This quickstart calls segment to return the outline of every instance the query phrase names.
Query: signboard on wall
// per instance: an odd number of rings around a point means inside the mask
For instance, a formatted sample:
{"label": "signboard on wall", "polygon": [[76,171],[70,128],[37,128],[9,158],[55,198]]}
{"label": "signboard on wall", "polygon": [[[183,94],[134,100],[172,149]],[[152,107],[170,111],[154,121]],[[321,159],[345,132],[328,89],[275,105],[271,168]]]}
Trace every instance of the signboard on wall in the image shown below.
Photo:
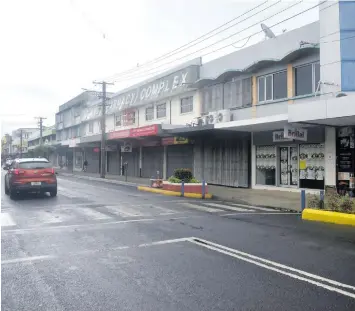
{"label": "signboard on wall", "polygon": [[284,138],[294,140],[307,141],[307,136],[308,132],[307,129],[290,127],[289,125],[285,125],[284,128]]}
{"label": "signboard on wall", "polygon": [[292,141],[292,139],[286,138],[284,136],[284,131],[274,131],[273,134],[273,142],[287,142]]}
{"label": "signboard on wall", "polygon": [[161,139],[162,145],[172,145],[185,144],[189,144],[190,142],[188,138],[180,137],[165,137]]}

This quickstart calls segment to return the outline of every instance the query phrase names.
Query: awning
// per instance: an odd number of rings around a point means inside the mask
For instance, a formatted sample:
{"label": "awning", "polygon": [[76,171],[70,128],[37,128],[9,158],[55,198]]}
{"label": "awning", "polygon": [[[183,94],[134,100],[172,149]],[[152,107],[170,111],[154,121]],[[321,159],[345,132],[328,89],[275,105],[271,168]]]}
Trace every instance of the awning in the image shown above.
{"label": "awning", "polygon": [[325,99],[316,98],[312,101],[290,104],[288,110],[289,111],[288,118],[288,122],[293,123],[335,126],[350,126],[355,125],[355,95],[347,95],[346,96],[338,97],[333,96]]}
{"label": "awning", "polygon": [[214,125],[214,129],[227,130],[237,131],[244,132],[256,132],[272,130],[276,130],[284,127],[288,122],[288,114],[281,114],[277,115],[257,118],[226,122],[222,123],[218,123]]}
{"label": "awning", "polygon": [[165,134],[171,136],[177,135],[188,136],[192,136],[196,134],[204,133],[213,131],[213,130],[215,126],[216,125],[211,124],[200,126],[185,127],[181,127],[172,129],[168,129],[164,131]]}

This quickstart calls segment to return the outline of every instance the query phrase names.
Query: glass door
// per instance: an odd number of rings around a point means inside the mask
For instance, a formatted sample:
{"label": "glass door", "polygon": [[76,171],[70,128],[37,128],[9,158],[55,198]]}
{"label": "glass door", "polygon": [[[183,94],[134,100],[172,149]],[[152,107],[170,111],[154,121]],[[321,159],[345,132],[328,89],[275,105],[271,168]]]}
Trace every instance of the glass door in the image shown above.
{"label": "glass door", "polygon": [[285,147],[280,147],[280,185],[283,186],[297,186],[298,184],[298,151],[296,146],[289,146]]}

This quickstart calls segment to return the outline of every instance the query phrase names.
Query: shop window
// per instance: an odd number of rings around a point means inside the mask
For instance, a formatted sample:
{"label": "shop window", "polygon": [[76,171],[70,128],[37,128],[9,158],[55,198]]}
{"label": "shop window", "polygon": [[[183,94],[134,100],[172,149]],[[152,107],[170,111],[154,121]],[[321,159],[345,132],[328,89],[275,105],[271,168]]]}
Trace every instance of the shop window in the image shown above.
{"label": "shop window", "polygon": [[287,72],[285,71],[275,73],[264,76],[258,78],[258,102],[264,102],[281,99],[287,98]]}
{"label": "shop window", "polygon": [[312,63],[314,64],[309,64],[298,67],[296,67],[294,71],[295,73],[295,96],[307,95],[315,93],[317,90],[320,79],[320,63]]}
{"label": "shop window", "polygon": [[119,114],[116,114],[115,117],[115,126],[118,127],[122,126],[122,116],[119,112]]}
{"label": "shop window", "polygon": [[145,110],[145,117],[146,121],[149,121],[154,119],[154,107],[147,107]]}
{"label": "shop window", "polygon": [[256,184],[265,185],[276,186],[276,146],[256,146]]}
{"label": "shop window", "polygon": [[180,112],[181,114],[186,113],[192,112],[193,110],[193,96],[184,98],[181,99],[180,108]]}
{"label": "shop window", "polygon": [[164,104],[160,104],[156,106],[157,114],[157,119],[161,118],[165,118],[166,116],[166,103],[162,103]]}
{"label": "shop window", "polygon": [[300,144],[299,165],[299,172],[300,186],[301,188],[322,189],[324,188],[324,181],[325,159],[325,153],[324,144]]}
{"label": "shop window", "polygon": [[93,133],[94,129],[94,122],[92,121],[90,121],[88,125],[88,131],[89,133]]}

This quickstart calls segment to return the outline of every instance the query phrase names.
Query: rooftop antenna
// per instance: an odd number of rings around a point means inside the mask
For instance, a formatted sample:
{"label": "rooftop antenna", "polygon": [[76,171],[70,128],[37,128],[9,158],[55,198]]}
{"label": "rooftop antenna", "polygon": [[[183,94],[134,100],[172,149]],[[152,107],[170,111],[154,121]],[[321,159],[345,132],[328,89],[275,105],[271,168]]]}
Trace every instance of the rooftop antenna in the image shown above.
{"label": "rooftop antenna", "polygon": [[265,40],[269,38],[269,39],[277,37],[275,35],[270,28],[263,23],[262,22],[261,27],[265,35]]}

